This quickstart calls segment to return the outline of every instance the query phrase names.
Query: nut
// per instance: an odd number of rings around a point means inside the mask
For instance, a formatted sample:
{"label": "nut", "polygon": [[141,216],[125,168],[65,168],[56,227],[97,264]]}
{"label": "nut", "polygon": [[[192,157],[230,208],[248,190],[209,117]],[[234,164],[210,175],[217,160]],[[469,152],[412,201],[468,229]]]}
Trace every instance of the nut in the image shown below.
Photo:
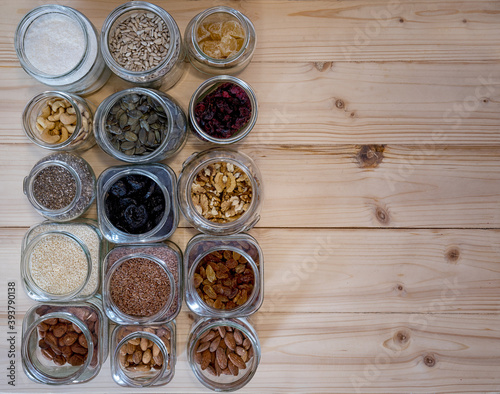
{"label": "nut", "polygon": [[[121,366],[129,371],[141,372],[145,372],[149,371],[153,368],[157,369],[163,365],[163,355],[158,345],[145,337],[137,337],[124,343],[119,351],[120,357],[119,359]],[[143,329],[146,332],[154,334],[158,337],[158,333],[162,335],[160,338],[165,344],[167,348],[167,351],[170,351],[170,338],[170,333],[164,329],[156,330],[148,327]]]}

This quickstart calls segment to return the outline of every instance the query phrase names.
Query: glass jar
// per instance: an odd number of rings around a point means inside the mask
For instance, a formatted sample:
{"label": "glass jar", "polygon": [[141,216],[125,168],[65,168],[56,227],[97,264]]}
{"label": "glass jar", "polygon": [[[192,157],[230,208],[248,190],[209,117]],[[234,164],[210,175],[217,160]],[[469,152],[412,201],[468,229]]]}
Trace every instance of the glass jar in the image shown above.
{"label": "glass jar", "polygon": [[[183,289],[182,253],[176,244],[166,240],[164,243],[141,245],[136,244],[117,247],[111,250],[105,258],[103,264],[103,301],[105,312],[109,319],[119,324],[150,323],[154,322],[159,323],[167,322],[174,319],[181,310]],[[165,292],[160,291],[160,284],[169,289]],[[131,276],[126,273],[132,273],[134,283],[127,282]],[[158,301],[158,305],[153,305],[153,300]],[[160,275],[165,279],[162,285]],[[154,275],[158,276],[155,280],[151,279]],[[151,263],[148,268],[144,263]],[[148,281],[152,281],[152,285],[148,285]],[[150,299],[150,302],[145,302],[146,298]],[[151,289],[156,294],[150,294]],[[137,282],[141,280],[141,285]]]}
{"label": "glass jar", "polygon": [[[43,5],[35,8],[26,14],[17,27],[15,35],[15,49],[22,67],[27,73],[40,82],[58,90],[80,94],[89,94],[101,88],[110,76],[110,72],[104,61],[99,48],[98,33],[92,23],[80,12],[70,7],[59,5]],[[57,40],[60,35],[67,35],[66,40]]]}
{"label": "glass jar", "polygon": [[108,323],[102,311],[100,300],[93,298],[85,302],[67,304],[47,303],[36,305],[29,309],[23,321],[23,339],[21,345],[21,355],[24,370],[27,376],[35,382],[55,385],[81,383],[91,380],[98,374],[108,354]]}
{"label": "glass jar", "polygon": [[[260,343],[256,331],[245,318],[220,319],[208,318],[203,318],[194,323],[189,334],[187,346],[188,361],[194,374],[201,383],[208,388],[215,391],[235,391],[246,385],[253,377],[259,364],[261,355]],[[241,366],[235,368],[236,364]],[[211,355],[215,353],[215,358]]]}
{"label": "glass jar", "polygon": [[[244,15],[240,12],[232,8],[224,6],[218,6],[208,9],[195,16],[187,25],[184,38],[188,56],[191,63],[198,71],[209,74],[235,74],[240,72],[246,68],[252,59],[256,44],[256,34],[255,29],[251,21]],[[212,57],[205,53],[199,43],[203,38],[200,33],[208,34],[207,38],[216,39],[220,39],[218,36],[214,37],[201,25],[208,23],[216,23],[218,22],[235,22],[240,24],[243,32],[241,47],[236,53],[232,53],[226,58],[216,58],[223,56]],[[210,55],[219,54],[215,48],[215,52],[210,52]]]}
{"label": "glass jar", "polygon": [[[21,254],[21,275],[23,286],[28,296],[37,301],[56,301],[83,300],[93,297],[99,289],[101,268],[101,260],[107,251],[108,245],[103,239],[95,220],[82,219],[68,223],[61,223],[46,221],[31,227],[23,238]],[[82,278],[80,282],[74,280],[74,286],[66,285],[70,276]],[[67,244],[74,253],[69,254],[68,250],[61,250],[61,245]],[[73,257],[77,261],[79,270],[70,265]],[[62,289],[61,283],[65,283],[66,291]],[[65,275],[61,275],[58,268],[65,272]]]}
{"label": "glass jar", "polygon": [[[256,96],[252,88],[247,83],[240,79],[235,77],[223,75],[210,78],[202,83],[193,94],[189,104],[189,120],[193,134],[201,140],[221,145],[226,145],[234,143],[243,139],[253,128],[257,120],[257,115],[258,109]],[[228,83],[235,85],[241,88],[247,94],[251,110],[248,121],[233,134],[228,138],[222,138],[211,135],[205,131],[196,119],[196,110],[197,104],[201,101],[210,93],[221,86]]]}
{"label": "glass jar", "polygon": [[38,213],[48,219],[62,222],[74,219],[85,213],[95,199],[95,176],[91,167],[82,157],[69,153],[61,152],[48,155],[37,162],[23,182],[23,190],[29,201]]}
{"label": "glass jar", "polygon": [[151,324],[133,325],[117,325],[111,334],[110,357],[112,378],[119,385],[129,387],[147,387],[164,385],[170,382],[175,374],[176,354],[176,330],[175,321],[158,325]]}
{"label": "glass jar", "polygon": [[[194,154],[185,161],[178,180],[178,198],[181,211],[188,222],[201,232],[214,235],[228,235],[247,231],[255,225],[260,218],[261,203],[263,199],[263,188],[261,174],[254,162],[250,157],[242,153],[227,149],[214,148]],[[234,199],[220,204],[230,204],[231,209],[223,212],[224,207],[211,206],[216,200],[207,201],[211,194],[218,193],[221,197],[224,190],[225,198]],[[233,212],[234,202],[243,207],[238,213]],[[232,172],[227,168],[233,168],[232,177],[228,174]],[[207,186],[206,180],[210,181],[210,186]],[[219,189],[212,185],[218,183]],[[226,192],[234,188],[230,194]],[[228,185],[227,181],[235,183]],[[199,199],[196,203],[193,199]],[[223,163],[222,168],[219,163]]]}
{"label": "glass jar", "polygon": [[[224,318],[247,316],[256,312],[262,304],[264,295],[263,276],[263,253],[257,241],[251,236],[247,234],[240,234],[228,236],[214,236],[198,234],[188,242],[184,256],[186,300],[188,307],[199,316],[214,317],[226,317]],[[213,262],[216,276],[221,272],[221,280],[218,276],[210,280],[207,276],[206,268],[211,264],[207,261]],[[229,268],[229,272],[222,272],[216,268],[217,263],[221,263]],[[211,290],[205,291],[204,285],[210,286],[214,293],[212,297],[207,296]],[[233,287],[230,281],[238,279],[238,285]],[[212,304],[217,299],[220,305]]]}
{"label": "glass jar", "polygon": [[[186,141],[187,133],[187,123],[185,114],[179,104],[171,97],[159,91],[136,87],[117,92],[104,100],[97,109],[95,116],[94,132],[99,146],[109,155],[119,160],[135,164],[157,162],[173,156],[180,150]],[[162,132],[161,127],[166,121],[166,127]],[[132,145],[125,150],[125,143]],[[153,144],[149,141],[152,136]],[[154,107],[150,103],[156,103]],[[144,99],[145,103],[141,104]]]}
{"label": "glass jar", "polygon": [[[144,1],[130,1],[119,6],[110,13],[104,22],[101,35],[101,49],[106,63],[113,72],[124,80],[141,86],[167,90],[174,86],[182,76],[186,68],[185,59],[185,54],[179,29],[175,21],[169,13],[159,6]],[[135,26],[142,25],[142,31],[128,28],[122,33],[118,28],[122,22],[126,22],[130,17],[136,20]],[[154,59],[154,54],[149,48],[159,45],[158,59]],[[112,54],[121,52],[126,54],[123,59],[116,59]],[[135,38],[136,49],[131,50],[129,45],[119,46],[134,41]],[[146,32],[148,28],[150,32],[137,35],[137,31]],[[133,50],[139,50],[135,60]],[[143,46],[145,41],[149,41],[148,47]],[[140,62],[143,62],[142,66],[136,67]],[[144,54],[139,51],[145,48]],[[129,58],[135,62],[128,62]],[[142,13],[144,17],[140,20]],[[149,62],[153,63],[152,67]]]}
{"label": "glass jar", "polygon": [[[146,164],[142,165],[134,165],[110,167],[102,172],[97,181],[97,209],[99,225],[103,236],[111,242],[118,244],[127,243],[140,243],[161,241],[170,237],[177,227],[179,219],[178,208],[176,198],[176,177],[174,171],[168,166],[161,164]],[[122,182],[134,182],[136,177],[143,180],[151,181],[159,187],[160,191],[155,187],[153,196],[145,194],[143,203],[138,206],[136,201],[127,200],[132,192],[129,185],[121,185]],[[131,226],[135,226],[135,220],[144,221],[144,216],[147,221],[150,217],[157,218],[134,230],[130,227],[123,227],[123,220],[132,220]],[[127,217],[113,216],[111,199],[118,201],[116,214],[124,215],[128,211]],[[144,201],[152,197],[156,199],[153,201]],[[109,198],[110,203],[106,204]],[[139,188],[139,192],[143,191]]]}
{"label": "glass jar", "polygon": [[[37,145],[43,148],[56,151],[84,151],[95,145],[95,140],[92,129],[93,123],[92,117],[92,112],[87,102],[80,97],[70,93],[51,91],[47,91],[37,95],[31,99],[24,109],[22,117],[24,131],[28,138]],[[48,126],[50,123],[61,126],[60,132],[54,135],[40,124],[38,121]],[[73,120],[71,124],[65,124],[60,121],[61,112],[65,113],[65,123]],[[58,104],[66,102],[70,105],[66,109]]]}

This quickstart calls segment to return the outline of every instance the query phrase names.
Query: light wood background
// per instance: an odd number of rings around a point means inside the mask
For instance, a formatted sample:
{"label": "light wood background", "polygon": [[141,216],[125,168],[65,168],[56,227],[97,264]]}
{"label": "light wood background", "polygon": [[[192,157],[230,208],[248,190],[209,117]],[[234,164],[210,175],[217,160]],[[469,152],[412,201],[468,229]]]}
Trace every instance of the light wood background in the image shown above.
{"label": "light wood background", "polygon": [[[240,392],[380,392],[500,392],[500,1],[419,0],[267,1],[157,1],[173,15],[182,31],[193,16],[212,5],[228,4],[248,15],[257,27],[258,44],[253,61],[240,76],[255,88],[259,102],[259,120],[253,131],[237,148],[254,157],[264,176],[266,193],[261,222],[251,233],[261,242],[265,256],[265,303],[253,319],[262,343],[262,360],[255,378]],[[31,302],[22,291],[19,272],[20,244],[27,227],[41,221],[22,194],[22,180],[36,161],[48,153],[30,144],[22,132],[20,118],[25,102],[45,88],[26,75],[17,61],[13,44],[14,29],[27,10],[50,1],[0,1],[0,269],[3,277],[0,284],[0,391],[17,393],[93,391],[111,393],[135,392],[114,385],[107,361],[98,377],[83,386],[49,387],[32,383],[23,375],[18,351],[16,388],[7,385],[6,305],[8,280],[17,282],[17,350],[20,344],[21,320]],[[193,317],[184,306],[178,320],[178,359],[174,380],[163,388],[148,391],[207,392],[190,371],[185,352],[186,339]],[[98,28],[119,1],[58,1],[76,8],[86,14]],[[191,94],[206,77],[191,69],[170,93],[186,107]],[[95,147],[84,155],[98,174],[108,166],[119,164]],[[208,148],[190,136],[186,148],[168,163],[178,174],[182,163],[192,152]],[[88,99],[94,106],[111,93],[130,86],[114,77],[106,86]],[[183,248],[194,233],[183,220],[172,239]]]}

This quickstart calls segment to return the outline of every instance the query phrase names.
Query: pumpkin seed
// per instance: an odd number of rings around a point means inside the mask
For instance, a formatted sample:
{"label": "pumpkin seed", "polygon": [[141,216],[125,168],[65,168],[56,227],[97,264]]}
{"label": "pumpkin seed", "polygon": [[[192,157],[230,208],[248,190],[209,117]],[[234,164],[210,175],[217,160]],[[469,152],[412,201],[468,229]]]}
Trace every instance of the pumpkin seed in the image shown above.
{"label": "pumpkin seed", "polygon": [[130,131],[127,131],[125,134],[125,139],[128,141],[133,142],[137,141],[138,138],[137,135]]}

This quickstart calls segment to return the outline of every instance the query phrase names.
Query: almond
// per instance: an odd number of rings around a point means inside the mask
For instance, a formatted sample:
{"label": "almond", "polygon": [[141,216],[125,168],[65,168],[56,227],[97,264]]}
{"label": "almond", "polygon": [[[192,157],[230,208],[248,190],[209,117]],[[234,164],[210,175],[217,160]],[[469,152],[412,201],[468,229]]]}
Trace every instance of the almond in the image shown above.
{"label": "almond", "polygon": [[242,358],[236,354],[231,352],[231,353],[228,354],[228,357],[231,362],[240,369],[245,369],[246,367],[246,365]]}
{"label": "almond", "polygon": [[212,353],[216,351],[216,350],[219,346],[221,339],[221,337],[219,336],[212,341],[209,348]]}
{"label": "almond", "polygon": [[216,359],[218,364],[223,371],[227,366],[228,360],[225,351],[221,348],[220,347],[216,349]]}
{"label": "almond", "polygon": [[237,376],[239,374],[239,370],[238,367],[234,365],[231,361],[228,361],[228,368],[233,376]]}
{"label": "almond", "polygon": [[224,338],[225,343],[230,350],[233,351],[235,350],[236,345],[233,333],[231,332],[227,332]]}

